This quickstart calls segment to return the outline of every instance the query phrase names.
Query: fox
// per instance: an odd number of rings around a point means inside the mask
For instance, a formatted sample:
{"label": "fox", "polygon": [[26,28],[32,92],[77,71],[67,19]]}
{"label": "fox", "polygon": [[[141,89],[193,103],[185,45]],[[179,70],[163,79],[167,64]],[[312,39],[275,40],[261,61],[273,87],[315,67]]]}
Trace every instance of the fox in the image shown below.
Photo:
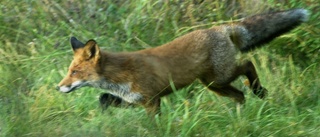
{"label": "fox", "polygon": [[256,96],[262,99],[266,98],[268,90],[262,86],[253,63],[249,60],[243,61],[238,61],[237,56],[265,45],[277,37],[290,31],[308,20],[309,12],[305,9],[299,8],[253,15],[234,22],[211,27],[206,29],[195,30],[177,38],[172,41],[157,47],[128,52],[114,52],[102,51],[95,40],[91,39],[84,43],[79,40],[75,37],[71,37],[70,41],[74,55],[66,76],[61,81],[55,89],[65,93],[69,93],[79,88],[87,86],[102,89],[107,92],[101,95],[99,100],[101,104],[118,106],[123,103],[138,105],[143,106],[148,114],[155,115],[160,113],[161,98],[177,90],[173,90],[171,83],[176,89],[180,89],[198,80],[210,91],[212,91],[222,96],[228,97],[240,104],[245,103],[245,97],[243,92],[230,84],[239,77],[243,75],[247,77],[249,82],[249,87]]}

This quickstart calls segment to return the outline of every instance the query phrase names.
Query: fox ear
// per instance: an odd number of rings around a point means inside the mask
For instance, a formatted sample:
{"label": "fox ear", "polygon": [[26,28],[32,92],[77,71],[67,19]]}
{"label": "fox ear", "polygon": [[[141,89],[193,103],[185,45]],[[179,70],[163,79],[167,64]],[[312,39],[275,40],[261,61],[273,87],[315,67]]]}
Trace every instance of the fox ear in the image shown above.
{"label": "fox ear", "polygon": [[76,38],[75,37],[71,37],[70,41],[73,51],[77,51],[76,50],[85,46],[85,44],[84,44]]}
{"label": "fox ear", "polygon": [[100,50],[95,40],[90,40],[85,44],[84,49],[83,56],[88,60],[93,58],[98,59],[99,59],[100,55]]}

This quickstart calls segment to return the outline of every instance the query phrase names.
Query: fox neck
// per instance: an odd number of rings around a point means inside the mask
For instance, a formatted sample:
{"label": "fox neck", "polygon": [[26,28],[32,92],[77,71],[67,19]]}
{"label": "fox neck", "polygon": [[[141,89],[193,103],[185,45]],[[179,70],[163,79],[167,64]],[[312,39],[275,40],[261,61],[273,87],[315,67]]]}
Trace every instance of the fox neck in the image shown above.
{"label": "fox neck", "polygon": [[130,72],[132,75],[131,69],[129,69],[132,65],[130,60],[132,59],[131,57],[121,53],[110,53],[104,52],[101,54],[100,67],[100,73],[101,73],[103,77],[99,82],[94,83],[90,84],[94,87],[103,89],[107,90],[111,94],[119,97],[130,103],[137,103],[141,101],[143,97],[140,93],[138,93],[132,92],[132,85]]}
{"label": "fox neck", "polygon": [[101,58],[100,65],[101,75],[106,79],[111,82],[116,83],[127,83],[132,82],[132,74],[134,74],[133,70],[134,71],[137,65],[134,65],[137,63],[133,62],[136,60],[132,55],[124,53],[111,53],[103,52]]}

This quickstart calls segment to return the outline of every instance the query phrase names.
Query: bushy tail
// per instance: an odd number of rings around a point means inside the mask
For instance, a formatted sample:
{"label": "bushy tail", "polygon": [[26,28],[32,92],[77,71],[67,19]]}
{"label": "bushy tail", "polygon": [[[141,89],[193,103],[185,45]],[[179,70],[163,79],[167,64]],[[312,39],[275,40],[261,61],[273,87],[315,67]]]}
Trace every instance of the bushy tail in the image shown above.
{"label": "bushy tail", "polygon": [[275,38],[291,30],[299,25],[303,22],[308,21],[308,11],[304,9],[293,9],[291,10],[284,11],[262,14],[256,15],[246,18],[232,27],[232,31],[235,32],[235,28],[237,33],[231,33],[237,35],[235,39],[231,37],[239,46],[240,50],[244,52],[248,51],[260,46],[269,42]]}

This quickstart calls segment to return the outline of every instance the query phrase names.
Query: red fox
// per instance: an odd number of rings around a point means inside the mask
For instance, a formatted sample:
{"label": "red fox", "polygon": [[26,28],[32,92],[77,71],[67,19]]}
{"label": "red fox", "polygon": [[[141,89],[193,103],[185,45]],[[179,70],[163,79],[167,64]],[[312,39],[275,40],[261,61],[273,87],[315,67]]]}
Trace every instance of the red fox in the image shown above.
{"label": "red fox", "polygon": [[244,19],[240,21],[224,25],[212,27],[208,29],[197,30],[189,33],[161,46],[156,47],[133,52],[126,52],[114,53],[101,51],[95,40],[89,40],[84,44],[72,36],[71,43],[74,53],[74,58],[69,68],[67,76],[61,81],[57,87],[59,91],[67,93],[84,86],[89,86],[104,89],[109,92],[101,96],[100,103],[107,103],[110,99],[118,104],[123,101],[132,104],[139,104],[145,107],[148,113],[155,114],[160,113],[160,98],[173,92],[170,85],[171,81],[177,89],[183,88],[198,79],[211,90],[223,96],[232,97],[236,102],[245,103],[244,93],[229,84],[239,76],[244,74],[248,79],[250,83],[250,87],[259,98],[264,98],[268,91],[261,85],[254,66],[251,61],[241,62],[237,61],[236,56],[243,52],[248,52],[269,42],[275,38],[287,32],[308,20],[308,11],[304,9],[293,9],[291,10],[255,15]]}

